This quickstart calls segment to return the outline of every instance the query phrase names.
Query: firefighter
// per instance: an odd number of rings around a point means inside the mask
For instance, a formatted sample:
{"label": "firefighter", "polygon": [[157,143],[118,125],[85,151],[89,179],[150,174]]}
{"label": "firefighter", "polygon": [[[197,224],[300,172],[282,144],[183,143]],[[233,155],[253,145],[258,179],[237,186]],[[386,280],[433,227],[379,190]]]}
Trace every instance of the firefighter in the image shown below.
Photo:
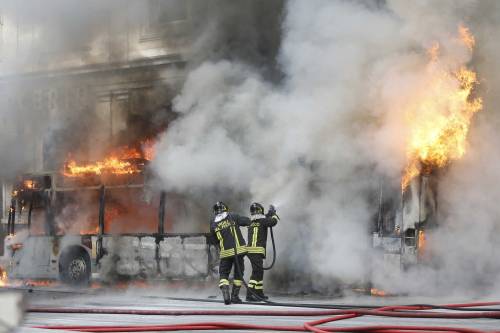
{"label": "firefighter", "polygon": [[268,228],[276,225],[279,219],[274,206],[270,206],[268,213],[264,215],[264,209],[262,205],[255,202],[250,206],[251,222],[248,228],[248,236],[247,255],[250,260],[252,268],[252,273],[248,285],[246,300],[249,301],[257,301],[266,300],[269,298],[263,294],[263,277],[264,275],[263,262],[266,255],[266,248]]}
{"label": "firefighter", "polygon": [[[242,284],[244,269],[244,257],[247,252],[245,242],[239,227],[242,226],[248,226],[250,223],[250,219],[230,212],[228,208],[224,203],[219,201],[213,207],[214,216],[211,221],[210,228],[213,237],[217,240],[220,251],[220,258],[219,271],[220,277],[219,286],[221,289],[225,304],[236,303],[243,303],[239,297],[239,293]],[[229,292],[229,275],[234,265],[234,276],[231,294]]]}

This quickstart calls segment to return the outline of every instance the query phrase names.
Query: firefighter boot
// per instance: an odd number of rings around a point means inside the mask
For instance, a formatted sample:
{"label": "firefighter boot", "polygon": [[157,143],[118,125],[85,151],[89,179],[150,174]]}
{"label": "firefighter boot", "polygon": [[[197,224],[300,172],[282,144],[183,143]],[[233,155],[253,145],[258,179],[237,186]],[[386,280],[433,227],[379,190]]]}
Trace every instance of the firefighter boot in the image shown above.
{"label": "firefighter boot", "polygon": [[260,290],[256,290],[257,292],[258,297],[259,295],[260,300],[265,301],[266,301],[270,298],[263,293],[263,289],[258,289]]}
{"label": "firefighter boot", "polygon": [[241,287],[242,286],[239,286],[233,285],[231,296],[231,302],[237,304],[243,303],[241,302],[243,301],[239,298],[239,294]]}
{"label": "firefighter boot", "polygon": [[258,302],[261,300],[255,296],[258,295],[256,290],[253,288],[249,287],[247,290],[246,301],[249,302]]}
{"label": "firefighter boot", "polygon": [[228,305],[231,303],[231,298],[229,290],[229,286],[228,285],[224,285],[220,287],[221,289],[224,301],[225,304]]}

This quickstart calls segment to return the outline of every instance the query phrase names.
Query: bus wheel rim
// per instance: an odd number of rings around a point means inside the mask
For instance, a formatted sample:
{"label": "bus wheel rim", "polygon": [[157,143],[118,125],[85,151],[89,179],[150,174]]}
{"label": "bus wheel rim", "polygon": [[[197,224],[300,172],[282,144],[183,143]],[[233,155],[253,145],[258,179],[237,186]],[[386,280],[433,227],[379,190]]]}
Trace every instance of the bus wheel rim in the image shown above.
{"label": "bus wheel rim", "polygon": [[75,259],[70,263],[69,268],[69,274],[72,279],[75,280],[79,279],[82,276],[86,269],[86,265],[84,260],[81,258],[77,259]]}

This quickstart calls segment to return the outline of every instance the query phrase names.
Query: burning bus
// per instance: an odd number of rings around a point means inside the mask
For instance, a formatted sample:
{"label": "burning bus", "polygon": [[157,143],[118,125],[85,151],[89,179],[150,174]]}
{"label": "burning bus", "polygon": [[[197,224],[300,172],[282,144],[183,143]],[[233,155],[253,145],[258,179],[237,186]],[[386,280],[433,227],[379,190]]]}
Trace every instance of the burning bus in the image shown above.
{"label": "burning bus", "polygon": [[376,217],[373,238],[373,247],[382,253],[384,260],[390,264],[398,266],[404,270],[417,264],[432,264],[432,252],[427,242],[429,234],[439,226],[438,195],[438,174],[434,172],[420,175],[411,181],[405,191],[400,192],[397,187],[391,187],[385,183],[381,183],[378,195],[378,210]]}
{"label": "burning bus", "polygon": [[[482,99],[476,94],[476,88],[479,83],[476,73],[465,65],[457,66],[455,62],[448,63],[451,59],[441,59],[440,45],[436,43],[428,51],[430,59],[426,69],[424,90],[410,94],[406,107],[405,114],[408,121],[408,138],[406,144],[406,165],[399,184],[388,185],[387,183],[381,185],[378,197],[379,207],[373,235],[373,246],[382,252],[385,260],[406,269],[416,264],[433,264],[432,246],[429,242],[429,234],[439,225],[438,189],[439,179],[451,162],[463,157],[467,149],[467,136],[474,115],[482,109]],[[472,53],[475,43],[474,38],[466,26],[459,26],[456,42]]]}
{"label": "burning bus", "polygon": [[8,220],[8,235],[5,242],[3,265],[10,279],[58,279],[71,285],[83,285],[88,283],[94,273],[102,279],[119,278],[205,278],[213,272],[214,247],[209,243],[209,233],[175,233],[171,230],[178,221],[168,208],[167,200],[174,201],[179,199],[154,187],[148,165],[150,158],[146,152],[127,149],[125,153],[116,154],[96,163],[78,163],[74,160],[68,160],[63,171],[26,174],[19,178],[13,190]]}

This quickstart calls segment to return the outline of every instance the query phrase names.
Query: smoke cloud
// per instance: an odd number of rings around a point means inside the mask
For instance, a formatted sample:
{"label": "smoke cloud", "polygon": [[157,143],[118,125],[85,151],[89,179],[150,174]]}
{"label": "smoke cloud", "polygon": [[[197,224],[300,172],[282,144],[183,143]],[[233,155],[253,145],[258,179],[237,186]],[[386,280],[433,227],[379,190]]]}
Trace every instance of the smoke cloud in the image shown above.
{"label": "smoke cloud", "polygon": [[[497,47],[487,36],[498,22],[495,2],[460,1],[424,1],[409,4],[405,1],[368,2],[360,1],[288,1],[284,9],[279,52],[276,58],[280,80],[270,80],[263,68],[242,57],[218,60],[213,58],[201,63],[190,71],[181,92],[174,100],[174,110],[180,115],[159,142],[156,169],[168,189],[192,194],[208,202],[219,200],[229,201],[235,209],[246,209],[250,202],[277,203],[282,221],[278,229],[279,263],[273,277],[283,278],[299,289],[327,289],[331,282],[361,281],[370,275],[371,248],[369,231],[377,210],[377,201],[374,196],[382,179],[397,188],[406,163],[406,146],[409,129],[405,111],[408,102],[424,93],[429,81],[427,66],[429,59],[428,50],[435,42],[440,44],[443,70],[452,71],[462,66],[474,66],[480,78],[493,87],[497,70],[492,70]],[[445,277],[447,289],[474,285],[474,276],[492,277],[500,270],[487,254],[497,250],[497,241],[491,236],[496,228],[498,190],[487,184],[495,184],[498,176],[496,158],[491,156],[499,137],[495,132],[494,97],[482,87],[477,93],[485,98],[485,110],[474,121],[466,157],[450,165],[439,183],[440,216],[443,227],[433,237],[434,250],[441,261],[440,267],[404,274],[400,277],[376,282],[383,287],[399,291],[420,292],[423,286],[437,286],[436,277]],[[463,23],[478,37],[474,54],[457,41],[457,28]],[[217,31],[208,30],[203,40],[217,39]]]}

